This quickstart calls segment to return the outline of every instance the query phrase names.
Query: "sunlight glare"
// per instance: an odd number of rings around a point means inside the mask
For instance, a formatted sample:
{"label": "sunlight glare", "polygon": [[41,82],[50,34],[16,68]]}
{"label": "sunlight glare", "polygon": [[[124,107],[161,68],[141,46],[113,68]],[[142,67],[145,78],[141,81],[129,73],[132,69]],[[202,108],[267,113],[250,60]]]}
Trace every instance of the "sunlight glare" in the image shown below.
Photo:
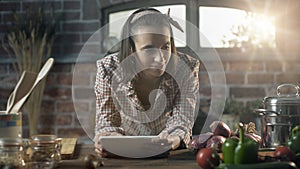
{"label": "sunlight glare", "polygon": [[243,47],[243,45],[250,44],[254,47],[262,48],[263,47],[268,47],[275,48],[275,37],[276,31],[275,26],[275,22],[274,18],[264,15],[256,13],[249,12],[242,10],[232,8],[212,7],[200,7],[200,29],[204,36],[208,39],[211,44],[209,45],[204,42],[206,41],[201,41],[201,34],[200,37],[201,47],[219,47],[223,48],[238,47]]}

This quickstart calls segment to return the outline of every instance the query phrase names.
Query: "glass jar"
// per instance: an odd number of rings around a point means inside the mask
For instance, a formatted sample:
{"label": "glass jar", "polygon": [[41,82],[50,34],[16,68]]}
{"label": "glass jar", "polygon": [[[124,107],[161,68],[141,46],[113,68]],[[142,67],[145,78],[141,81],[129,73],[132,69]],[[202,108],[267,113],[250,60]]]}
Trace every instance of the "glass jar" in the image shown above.
{"label": "glass jar", "polygon": [[58,164],[61,160],[61,152],[60,154],[61,146],[61,139],[56,137],[56,135],[33,135],[29,141],[28,140],[29,152],[29,162],[27,166],[29,166],[26,168],[35,169],[51,169],[57,167]]}
{"label": "glass jar", "polygon": [[0,168],[12,168],[16,169],[20,168],[20,169],[25,167],[25,153],[23,141],[21,138],[0,138]]}

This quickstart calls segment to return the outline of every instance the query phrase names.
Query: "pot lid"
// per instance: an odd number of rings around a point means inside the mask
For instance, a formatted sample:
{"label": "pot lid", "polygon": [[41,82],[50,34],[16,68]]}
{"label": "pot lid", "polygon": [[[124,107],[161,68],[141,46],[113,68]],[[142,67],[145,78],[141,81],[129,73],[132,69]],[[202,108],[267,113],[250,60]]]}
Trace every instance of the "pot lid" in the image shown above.
{"label": "pot lid", "polygon": [[[279,104],[300,104],[300,99],[299,92],[300,88],[298,85],[292,84],[282,84],[277,87],[277,96],[273,96],[265,97],[263,102],[266,104],[270,105]],[[291,90],[291,89],[295,92],[290,92]],[[288,92],[283,92],[283,91],[287,91]]]}

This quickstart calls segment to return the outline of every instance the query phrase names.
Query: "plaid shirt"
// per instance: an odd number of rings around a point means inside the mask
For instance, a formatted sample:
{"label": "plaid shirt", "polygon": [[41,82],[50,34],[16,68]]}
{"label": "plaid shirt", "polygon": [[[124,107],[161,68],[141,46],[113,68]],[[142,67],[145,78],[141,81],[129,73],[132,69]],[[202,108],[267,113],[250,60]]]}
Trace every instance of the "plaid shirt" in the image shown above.
{"label": "plaid shirt", "polygon": [[178,135],[187,144],[192,134],[192,128],[194,123],[195,117],[194,118],[196,103],[198,100],[199,80],[198,76],[199,68],[199,61],[191,57],[181,53],[178,53],[178,59],[179,61],[174,74],[164,73],[155,97],[154,102],[149,110],[145,110],[133,87],[133,80],[126,82],[113,83],[114,75],[116,79],[120,78],[119,75],[123,72],[120,68],[120,62],[116,54],[109,55],[104,58],[97,61],[97,74],[95,83],[96,105],[96,120],[95,133],[96,135],[103,132],[117,132],[126,135],[160,135],[164,134],[173,135]]}

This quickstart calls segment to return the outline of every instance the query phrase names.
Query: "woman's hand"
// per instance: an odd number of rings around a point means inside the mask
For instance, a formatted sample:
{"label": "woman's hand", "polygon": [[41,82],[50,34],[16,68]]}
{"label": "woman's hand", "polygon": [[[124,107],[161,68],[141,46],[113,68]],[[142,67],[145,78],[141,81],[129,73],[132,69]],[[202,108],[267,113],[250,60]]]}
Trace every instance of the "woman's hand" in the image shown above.
{"label": "woman's hand", "polygon": [[171,146],[172,150],[173,150],[177,149],[180,145],[180,137],[176,135],[169,135],[166,133],[162,133],[159,135],[161,139],[167,139],[170,144],[171,142]]}
{"label": "woman's hand", "polygon": [[172,150],[173,150],[177,149],[180,145],[180,137],[176,135],[172,135],[167,137],[168,141],[172,143]]}
{"label": "woman's hand", "polygon": [[95,153],[99,156],[105,158],[103,157],[107,157],[111,154],[108,152],[102,147],[100,139],[101,136],[121,136],[123,135],[117,132],[104,132],[96,135],[94,140],[95,144],[94,145],[95,149]]}

